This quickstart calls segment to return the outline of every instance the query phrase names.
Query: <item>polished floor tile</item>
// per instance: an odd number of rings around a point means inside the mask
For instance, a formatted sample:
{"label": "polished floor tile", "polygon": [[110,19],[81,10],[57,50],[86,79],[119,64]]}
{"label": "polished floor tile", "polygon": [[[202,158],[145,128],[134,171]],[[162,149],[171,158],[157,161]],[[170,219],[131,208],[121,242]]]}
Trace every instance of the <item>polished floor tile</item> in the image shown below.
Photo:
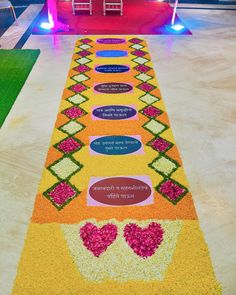
{"label": "polished floor tile", "polygon": [[17,19],[18,21],[18,26],[15,21],[4,33],[1,37],[0,39],[0,43],[1,49],[12,49],[18,42],[22,36],[31,24],[33,19],[36,17],[41,10],[43,6],[42,4],[32,4],[34,5],[29,5],[24,11]]}

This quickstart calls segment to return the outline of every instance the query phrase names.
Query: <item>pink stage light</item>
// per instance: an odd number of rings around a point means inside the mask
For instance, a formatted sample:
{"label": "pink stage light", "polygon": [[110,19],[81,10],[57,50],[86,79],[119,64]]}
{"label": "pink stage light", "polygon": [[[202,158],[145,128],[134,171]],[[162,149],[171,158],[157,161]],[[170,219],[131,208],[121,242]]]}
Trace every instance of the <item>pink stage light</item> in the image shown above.
{"label": "pink stage light", "polygon": [[40,24],[40,26],[42,29],[49,30],[53,28],[53,27],[50,23],[44,22]]}
{"label": "pink stage light", "polygon": [[49,22],[47,23],[45,22],[41,23],[40,27],[47,30],[58,31],[69,31],[69,25],[61,23],[62,22],[58,21],[57,12],[57,7],[56,0],[47,0],[48,14],[48,18]]}
{"label": "pink stage light", "polygon": [[183,30],[185,27],[183,25],[179,24],[174,24],[176,25],[172,25],[171,28],[172,30],[173,28],[173,30],[178,32]]}
{"label": "pink stage light", "polygon": [[54,24],[53,17],[49,10],[48,11],[48,17],[49,21],[48,23],[46,22],[41,23],[40,27],[44,29],[49,30],[54,28]]}

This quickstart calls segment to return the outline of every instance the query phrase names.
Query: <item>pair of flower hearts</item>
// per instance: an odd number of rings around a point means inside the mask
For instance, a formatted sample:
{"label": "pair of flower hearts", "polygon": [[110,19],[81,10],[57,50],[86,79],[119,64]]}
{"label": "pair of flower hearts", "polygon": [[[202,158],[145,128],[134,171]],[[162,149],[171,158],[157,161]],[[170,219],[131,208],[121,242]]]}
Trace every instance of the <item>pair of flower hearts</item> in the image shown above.
{"label": "pair of flower hearts", "polygon": [[[143,228],[133,223],[127,224],[124,228],[124,237],[127,243],[132,250],[140,257],[145,258],[152,256],[163,240],[164,231],[161,226],[161,225],[155,222],[151,222],[147,227]],[[99,257],[115,240],[117,238],[118,232],[117,226],[111,223],[106,224],[100,228],[94,224],[89,222],[80,228],[80,236],[82,240],[84,245],[88,250],[92,252],[95,257]]]}

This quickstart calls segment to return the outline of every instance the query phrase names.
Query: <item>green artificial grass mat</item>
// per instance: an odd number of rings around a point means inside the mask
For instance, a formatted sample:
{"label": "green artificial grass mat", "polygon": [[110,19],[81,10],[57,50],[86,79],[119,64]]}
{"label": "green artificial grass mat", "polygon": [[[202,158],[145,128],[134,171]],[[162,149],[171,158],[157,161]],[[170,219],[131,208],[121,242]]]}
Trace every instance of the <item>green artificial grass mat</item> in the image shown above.
{"label": "green artificial grass mat", "polygon": [[0,50],[0,128],[3,124],[15,101],[22,88],[38,57],[41,50]]}

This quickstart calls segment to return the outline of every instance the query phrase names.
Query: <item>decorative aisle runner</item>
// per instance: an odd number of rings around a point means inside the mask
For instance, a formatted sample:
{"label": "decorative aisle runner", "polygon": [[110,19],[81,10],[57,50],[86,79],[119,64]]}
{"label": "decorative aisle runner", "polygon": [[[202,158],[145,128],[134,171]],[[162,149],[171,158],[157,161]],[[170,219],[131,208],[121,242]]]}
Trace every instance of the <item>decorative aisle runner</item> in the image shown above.
{"label": "decorative aisle runner", "polygon": [[184,173],[181,160],[175,143],[145,41],[136,37],[116,38],[89,37],[77,41],[71,67],[52,138],[31,222],[20,262],[13,292],[14,295],[65,295],[162,294],[189,294],[198,295],[221,294],[221,288],[215,278],[208,252],[197,218],[193,202]]}

